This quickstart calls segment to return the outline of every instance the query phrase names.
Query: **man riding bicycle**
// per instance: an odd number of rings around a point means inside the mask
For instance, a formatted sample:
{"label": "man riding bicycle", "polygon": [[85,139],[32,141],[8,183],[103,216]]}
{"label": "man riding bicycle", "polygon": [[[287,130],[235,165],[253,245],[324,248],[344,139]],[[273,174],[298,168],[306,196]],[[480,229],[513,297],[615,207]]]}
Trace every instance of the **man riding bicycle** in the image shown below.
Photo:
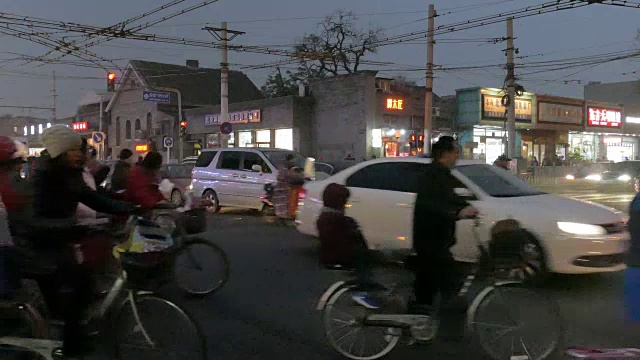
{"label": "man riding bicycle", "polygon": [[454,139],[449,136],[442,136],[432,147],[433,162],[429,164],[421,180],[415,203],[413,233],[413,246],[416,256],[414,263],[415,273],[414,292],[416,300],[412,306],[416,312],[423,312],[432,309],[435,297],[439,292],[445,301],[453,297],[457,293],[462,277],[451,253],[450,249],[456,242],[455,232],[457,220],[474,217],[479,213],[476,209],[455,193],[454,188],[458,181],[451,173],[460,155],[460,150]]}

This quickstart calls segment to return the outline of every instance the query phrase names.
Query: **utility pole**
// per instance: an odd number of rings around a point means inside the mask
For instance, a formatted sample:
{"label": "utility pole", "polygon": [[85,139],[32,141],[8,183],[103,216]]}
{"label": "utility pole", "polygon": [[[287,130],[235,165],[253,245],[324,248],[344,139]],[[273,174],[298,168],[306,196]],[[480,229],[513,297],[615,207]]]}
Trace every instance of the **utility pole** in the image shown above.
{"label": "utility pole", "polygon": [[57,116],[56,112],[57,104],[56,97],[57,99],[56,84],[56,75],[54,70],[53,73],[53,77],[52,96],[53,105],[52,108],[52,124],[56,124]]}
{"label": "utility pole", "polygon": [[433,96],[433,84],[434,40],[435,18],[436,14],[434,5],[429,3],[428,12],[428,33],[427,53],[426,76],[426,89],[425,98],[424,121],[424,154],[428,154],[431,152],[432,136],[432,130],[433,102],[432,104]]}
{"label": "utility pole", "polygon": [[509,101],[507,111],[507,156],[513,159],[515,156],[515,142],[516,137],[515,126],[515,104],[516,100],[514,62],[514,46],[513,23],[513,18],[507,18],[507,88]]}
{"label": "utility pole", "polygon": [[[221,67],[221,92],[220,90],[221,98],[221,113],[222,123],[228,122],[229,118],[228,107],[228,74],[229,70],[228,53],[228,42],[245,32],[230,30],[228,28],[227,22],[223,22],[221,28],[206,27],[202,29],[207,31],[214,36],[217,40],[221,42],[222,57],[220,65]],[[225,135],[221,142],[224,148],[228,146],[228,137]]]}

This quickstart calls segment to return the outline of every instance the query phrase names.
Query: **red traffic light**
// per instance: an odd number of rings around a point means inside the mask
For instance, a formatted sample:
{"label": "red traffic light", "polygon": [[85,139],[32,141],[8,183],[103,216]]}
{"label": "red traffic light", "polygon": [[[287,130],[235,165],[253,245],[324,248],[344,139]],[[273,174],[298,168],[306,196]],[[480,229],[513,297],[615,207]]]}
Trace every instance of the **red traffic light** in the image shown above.
{"label": "red traffic light", "polygon": [[182,121],[181,123],[180,121],[180,127],[187,127],[187,123],[186,121]]}
{"label": "red traffic light", "polygon": [[107,76],[107,79],[110,80],[114,80],[116,77],[115,73],[109,72]]}
{"label": "red traffic light", "polygon": [[416,141],[416,137],[415,134],[411,134],[410,136],[410,140],[411,142],[415,142]]}
{"label": "red traffic light", "polygon": [[421,143],[424,139],[424,135],[422,134],[420,134],[418,140],[419,138],[419,140]]}

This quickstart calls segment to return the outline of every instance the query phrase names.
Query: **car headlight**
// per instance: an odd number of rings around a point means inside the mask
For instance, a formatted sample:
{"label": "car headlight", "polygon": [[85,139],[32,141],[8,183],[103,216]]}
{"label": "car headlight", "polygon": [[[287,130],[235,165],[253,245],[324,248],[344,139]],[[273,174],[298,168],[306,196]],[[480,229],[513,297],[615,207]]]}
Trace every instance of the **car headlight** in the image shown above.
{"label": "car headlight", "polygon": [[557,222],[557,225],[560,230],[566,233],[577,235],[593,235],[591,236],[600,235],[606,235],[606,230],[601,226],[588,224],[569,222]]}
{"label": "car headlight", "polygon": [[575,180],[575,176],[570,174],[569,174],[567,175],[566,175],[565,179],[568,180]]}
{"label": "car headlight", "polygon": [[586,178],[587,180],[596,181],[600,181],[602,180],[602,176],[598,174],[587,175]]}
{"label": "car headlight", "polygon": [[620,181],[630,181],[631,179],[630,175],[624,174],[618,177],[619,182]]}

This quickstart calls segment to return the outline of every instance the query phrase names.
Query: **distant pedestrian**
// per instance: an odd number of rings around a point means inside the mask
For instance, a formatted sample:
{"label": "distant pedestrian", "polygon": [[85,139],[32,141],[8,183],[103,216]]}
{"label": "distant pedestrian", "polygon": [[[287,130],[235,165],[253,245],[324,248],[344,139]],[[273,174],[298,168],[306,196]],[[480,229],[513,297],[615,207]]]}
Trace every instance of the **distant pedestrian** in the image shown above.
{"label": "distant pedestrian", "polygon": [[506,170],[510,170],[510,162],[513,160],[508,157],[509,156],[502,154],[504,155],[500,155],[494,162],[493,165]]}

